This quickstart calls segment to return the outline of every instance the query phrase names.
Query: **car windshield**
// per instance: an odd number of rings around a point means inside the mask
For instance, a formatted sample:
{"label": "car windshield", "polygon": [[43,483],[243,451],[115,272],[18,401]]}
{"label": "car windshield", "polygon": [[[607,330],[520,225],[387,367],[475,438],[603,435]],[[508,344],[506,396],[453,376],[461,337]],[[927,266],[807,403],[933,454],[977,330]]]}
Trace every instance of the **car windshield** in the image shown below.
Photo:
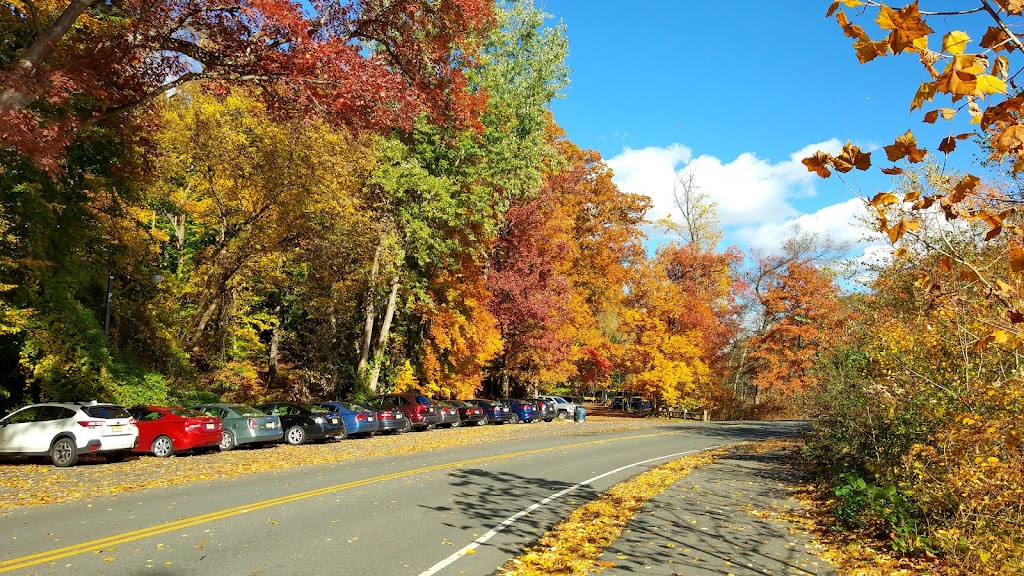
{"label": "car windshield", "polygon": [[251,406],[245,405],[232,405],[228,407],[240,416],[243,417],[251,417],[266,416],[266,413]]}
{"label": "car windshield", "polygon": [[168,410],[172,414],[176,416],[183,417],[203,417],[207,416],[207,415],[197,410],[190,408],[173,408]]}
{"label": "car windshield", "polygon": [[94,418],[113,419],[130,418],[131,416],[124,407],[109,405],[98,405],[96,406],[84,406],[83,411],[89,416]]}

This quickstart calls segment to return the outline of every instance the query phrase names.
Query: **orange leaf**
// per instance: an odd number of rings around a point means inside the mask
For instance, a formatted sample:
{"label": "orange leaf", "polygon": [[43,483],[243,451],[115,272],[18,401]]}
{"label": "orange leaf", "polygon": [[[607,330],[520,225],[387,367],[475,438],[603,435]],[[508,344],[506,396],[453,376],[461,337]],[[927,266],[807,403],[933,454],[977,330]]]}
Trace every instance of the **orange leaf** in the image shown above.
{"label": "orange leaf", "polygon": [[1024,248],[1017,246],[1014,247],[1009,250],[1009,263],[1011,271],[1018,273],[1024,272]]}
{"label": "orange leaf", "polygon": [[897,203],[899,201],[898,197],[891,193],[885,192],[879,193],[868,203],[869,206],[876,207],[885,206]]}
{"label": "orange leaf", "polygon": [[881,168],[881,170],[884,174],[891,175],[899,175],[905,173],[902,169],[898,167],[890,167],[888,168]]}
{"label": "orange leaf", "polygon": [[939,151],[948,154],[955,150],[956,145],[956,141],[954,137],[947,137],[943,139],[938,148]]}
{"label": "orange leaf", "polygon": [[985,241],[989,241],[999,236],[1002,230],[1002,226],[997,226],[989,230],[985,237]]}
{"label": "orange leaf", "polygon": [[952,272],[952,259],[948,256],[943,256],[940,260],[940,269],[948,273]]}
{"label": "orange leaf", "polygon": [[802,163],[807,167],[808,171],[817,173],[820,178],[827,178],[831,176],[831,172],[828,167],[833,161],[832,156],[822,151],[817,151],[814,155],[803,159]]}
{"label": "orange leaf", "polygon": [[909,161],[914,163],[921,162],[928,150],[918,149],[916,139],[909,129],[907,132],[897,138],[894,144],[883,147],[887,155],[888,160],[894,162],[906,157]]}
{"label": "orange leaf", "polygon": [[910,231],[914,231],[919,230],[920,226],[919,222],[914,220],[906,220],[904,219],[897,223],[897,225],[888,229],[888,235],[892,243],[896,243],[904,234]]}
{"label": "orange leaf", "polygon": [[839,173],[846,173],[855,168],[859,170],[867,170],[870,166],[870,153],[864,153],[857,147],[847,142],[843,149],[843,153],[833,159],[832,165]]}

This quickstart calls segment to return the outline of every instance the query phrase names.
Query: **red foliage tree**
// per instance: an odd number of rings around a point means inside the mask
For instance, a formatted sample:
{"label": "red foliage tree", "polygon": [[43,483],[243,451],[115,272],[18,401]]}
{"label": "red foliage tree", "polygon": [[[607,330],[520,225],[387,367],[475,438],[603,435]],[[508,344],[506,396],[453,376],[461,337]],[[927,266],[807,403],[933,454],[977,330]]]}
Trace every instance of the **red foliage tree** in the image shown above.
{"label": "red foliage tree", "polygon": [[297,2],[290,0],[171,0],[139,1],[73,0],[62,10],[46,13],[41,2],[8,2],[0,13],[0,26],[9,31],[0,52],[0,149],[16,149],[49,171],[56,170],[63,150],[82,126],[124,124],[124,116],[186,81],[201,79],[223,85],[251,85],[280,112],[316,113],[339,124],[368,128],[409,126],[420,111],[465,123],[477,116],[484,93],[471,94],[462,70],[471,63],[482,31],[493,24],[493,4],[487,0],[366,0]]}

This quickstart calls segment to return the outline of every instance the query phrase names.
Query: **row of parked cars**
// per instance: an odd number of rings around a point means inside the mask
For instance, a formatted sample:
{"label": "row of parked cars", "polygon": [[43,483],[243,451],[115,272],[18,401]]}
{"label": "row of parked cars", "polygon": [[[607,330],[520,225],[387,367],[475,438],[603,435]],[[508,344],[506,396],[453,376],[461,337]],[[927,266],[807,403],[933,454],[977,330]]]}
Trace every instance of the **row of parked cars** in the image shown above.
{"label": "row of parked cars", "polygon": [[122,461],[133,452],[168,457],[179,451],[203,452],[216,450],[227,451],[240,445],[284,442],[295,445],[309,442],[386,433],[397,433],[441,427],[546,421],[579,417],[578,404],[557,396],[541,396],[535,399],[437,401],[420,394],[380,394],[365,401],[325,401],[309,404],[276,402],[251,406],[243,404],[213,403],[189,407],[139,406],[130,408],[97,402],[48,403],[26,406],[0,419],[0,454],[36,456],[48,456],[57,467],[73,466],[82,454],[100,454],[110,462]]}

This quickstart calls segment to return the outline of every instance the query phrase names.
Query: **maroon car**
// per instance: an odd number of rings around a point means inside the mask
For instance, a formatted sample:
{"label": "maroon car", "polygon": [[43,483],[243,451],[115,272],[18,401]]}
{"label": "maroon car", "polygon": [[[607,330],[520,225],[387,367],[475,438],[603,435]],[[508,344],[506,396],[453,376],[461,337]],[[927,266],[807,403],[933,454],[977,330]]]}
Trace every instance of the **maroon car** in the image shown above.
{"label": "maroon car", "polygon": [[222,433],[221,421],[215,417],[209,416],[190,408],[151,406],[139,406],[129,409],[139,430],[139,440],[134,452],[148,452],[158,457],[166,458],[181,450],[203,451],[218,447],[221,441]]}
{"label": "maroon car", "polygon": [[387,409],[396,407],[403,412],[410,422],[412,427],[418,430],[425,430],[441,422],[440,412],[431,402],[429,398],[421,394],[409,393],[379,395],[370,398],[365,402],[377,409]]}

